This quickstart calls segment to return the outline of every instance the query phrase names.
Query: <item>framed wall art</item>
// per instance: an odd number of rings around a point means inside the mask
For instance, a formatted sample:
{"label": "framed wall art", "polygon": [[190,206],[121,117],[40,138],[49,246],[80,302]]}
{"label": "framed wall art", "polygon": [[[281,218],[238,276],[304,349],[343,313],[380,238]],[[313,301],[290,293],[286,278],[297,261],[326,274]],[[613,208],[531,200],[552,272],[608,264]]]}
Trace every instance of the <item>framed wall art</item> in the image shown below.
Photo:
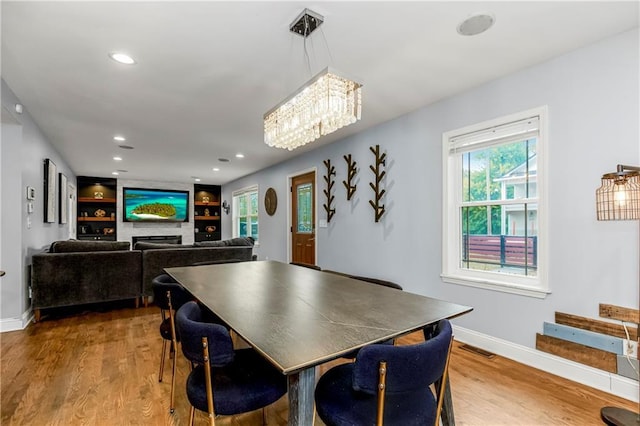
{"label": "framed wall art", "polygon": [[44,164],[44,222],[49,223],[55,223],[57,186],[56,184],[57,170],[55,163],[49,159],[45,159]]}
{"label": "framed wall art", "polygon": [[68,212],[67,213],[68,205],[67,180],[66,175],[60,172],[58,176],[59,178],[59,217],[58,219],[60,224],[66,224],[67,220]]}

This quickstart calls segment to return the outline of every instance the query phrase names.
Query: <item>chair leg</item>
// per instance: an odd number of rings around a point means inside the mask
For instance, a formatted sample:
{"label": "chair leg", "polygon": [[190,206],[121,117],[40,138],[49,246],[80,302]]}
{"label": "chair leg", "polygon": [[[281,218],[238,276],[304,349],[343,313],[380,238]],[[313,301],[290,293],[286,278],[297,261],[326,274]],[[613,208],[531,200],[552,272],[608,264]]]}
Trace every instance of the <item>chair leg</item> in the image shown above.
{"label": "chair leg", "polygon": [[175,385],[176,375],[176,366],[177,358],[174,353],[173,363],[172,374],[171,386],[170,405],[170,413],[174,413],[175,409],[174,404]]}
{"label": "chair leg", "polygon": [[190,411],[190,418],[189,425],[192,426],[194,425],[195,411],[195,407],[193,406],[191,406]]}
{"label": "chair leg", "polygon": [[210,426],[215,426],[215,413],[214,409],[213,396],[212,381],[210,364],[209,357],[208,340],[206,337],[202,337],[204,367],[205,371],[205,380],[207,399],[208,416],[210,421]]}
{"label": "chair leg", "polygon": [[440,380],[440,385],[437,394],[438,397],[435,422],[435,426],[439,426],[445,394],[445,389],[447,385],[448,377],[448,369],[450,358],[453,341],[453,335],[450,342],[444,369],[442,377]]}
{"label": "chair leg", "polygon": [[385,361],[381,361],[379,365],[379,372],[378,395],[378,400],[377,411],[376,426],[383,426],[384,410],[385,395],[386,385],[386,381],[387,365]]}
{"label": "chair leg", "polygon": [[175,382],[176,376],[177,350],[177,342],[176,333],[173,310],[170,291],[167,291],[167,297],[169,309],[169,317],[171,329],[171,338],[172,336],[171,344],[172,354],[173,356],[171,389],[170,400],[170,413],[174,413],[175,409],[174,404]]}
{"label": "chair leg", "polygon": [[158,382],[162,382],[163,374],[164,363],[166,348],[167,342],[164,338],[162,348],[160,363],[159,376],[158,380],[160,381]]}

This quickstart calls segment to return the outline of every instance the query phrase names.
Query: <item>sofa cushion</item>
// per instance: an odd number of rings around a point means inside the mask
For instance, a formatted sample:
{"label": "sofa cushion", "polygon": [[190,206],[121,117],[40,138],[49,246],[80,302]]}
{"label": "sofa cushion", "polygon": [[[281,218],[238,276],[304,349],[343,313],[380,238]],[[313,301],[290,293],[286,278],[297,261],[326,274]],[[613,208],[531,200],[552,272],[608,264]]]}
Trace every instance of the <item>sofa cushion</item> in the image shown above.
{"label": "sofa cushion", "polygon": [[91,241],[69,240],[64,241],[56,241],[52,243],[49,252],[54,253],[90,252],[99,251],[109,251],[130,250],[130,243],[126,241]]}
{"label": "sofa cushion", "polygon": [[196,242],[193,246],[200,247],[213,247],[236,246],[254,246],[255,240],[251,237],[240,237],[238,238],[234,238],[225,240],[217,241],[208,241]]}
{"label": "sofa cushion", "polygon": [[187,248],[191,248],[194,246],[188,245],[183,245],[176,243],[166,243],[164,242],[162,243],[144,242],[136,242],[134,249],[136,250],[159,249],[168,249]]}
{"label": "sofa cushion", "polygon": [[220,240],[218,241],[207,241],[195,242],[194,245],[196,247],[222,247],[226,246],[225,241]]}

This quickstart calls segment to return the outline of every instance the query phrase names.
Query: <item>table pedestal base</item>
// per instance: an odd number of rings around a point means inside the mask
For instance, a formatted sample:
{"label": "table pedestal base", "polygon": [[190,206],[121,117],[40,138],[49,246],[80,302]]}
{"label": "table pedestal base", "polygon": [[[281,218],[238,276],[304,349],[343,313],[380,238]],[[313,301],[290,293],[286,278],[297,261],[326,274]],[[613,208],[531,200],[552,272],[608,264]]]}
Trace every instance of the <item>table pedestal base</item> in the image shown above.
{"label": "table pedestal base", "polygon": [[289,415],[288,425],[293,426],[302,425],[306,426],[313,425],[314,417],[314,400],[315,378],[315,367],[311,367],[297,373],[289,374],[288,379]]}

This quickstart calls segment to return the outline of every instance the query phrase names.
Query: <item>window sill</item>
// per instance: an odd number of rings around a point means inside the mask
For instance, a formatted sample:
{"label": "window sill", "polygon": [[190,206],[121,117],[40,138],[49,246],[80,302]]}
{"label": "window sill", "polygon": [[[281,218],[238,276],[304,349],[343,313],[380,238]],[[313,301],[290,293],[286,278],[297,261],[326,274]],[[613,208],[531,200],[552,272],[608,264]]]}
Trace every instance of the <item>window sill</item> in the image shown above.
{"label": "window sill", "polygon": [[444,282],[454,284],[501,292],[542,299],[547,298],[545,297],[552,292],[538,288],[515,285],[501,282],[479,279],[471,279],[473,278],[459,276],[442,274],[441,277]]}

